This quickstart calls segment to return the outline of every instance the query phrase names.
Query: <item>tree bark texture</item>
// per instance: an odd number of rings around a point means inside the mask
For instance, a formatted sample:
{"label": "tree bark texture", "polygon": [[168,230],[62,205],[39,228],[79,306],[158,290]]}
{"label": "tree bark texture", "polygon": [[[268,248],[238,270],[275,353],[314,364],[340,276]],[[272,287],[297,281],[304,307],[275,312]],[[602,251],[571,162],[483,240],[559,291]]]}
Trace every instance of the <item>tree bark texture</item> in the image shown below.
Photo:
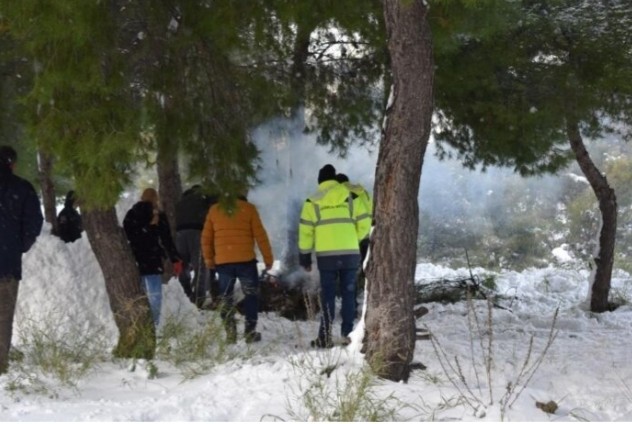
{"label": "tree bark texture", "polygon": [[[162,208],[166,214],[169,222],[172,236],[175,241],[175,206],[182,196],[182,185],[177,156],[177,148],[171,148],[167,149],[159,149],[157,159],[157,169],[159,188],[159,195]],[[172,153],[168,150],[176,150]]]}
{"label": "tree bark texture", "polygon": [[365,347],[369,363],[379,376],[397,381],[407,380],[415,348],[414,281],[419,214],[417,201],[423,160],[430,133],[433,104],[433,74],[434,68],[431,33],[427,20],[427,8],[422,0],[403,1],[397,0],[384,0],[384,8],[393,78],[391,102],[387,108],[384,128],[378,156],[374,192],[376,196],[375,218],[376,224],[371,239],[371,252],[367,270],[368,297]]}
{"label": "tree bark texture", "polygon": [[53,166],[53,161],[52,156],[40,150],[38,152],[38,173],[42,196],[42,200],[44,211],[45,220],[52,225],[52,234],[57,235],[58,233],[58,228],[57,219],[55,190],[52,178]]}
{"label": "tree bark texture", "polygon": [[608,300],[613,266],[617,223],[618,207],[615,192],[609,185],[606,177],[598,169],[590,157],[583,142],[578,123],[571,119],[567,119],[567,135],[572,150],[581,169],[597,198],[602,220],[601,230],[599,236],[599,244],[598,253],[594,258],[596,267],[592,281],[590,306],[591,312],[603,312],[611,309]]}
{"label": "tree bark texture", "polygon": [[83,221],[85,230],[92,248],[103,273],[110,304],[119,333],[119,340],[114,352],[114,356],[126,358],[153,358],[155,347],[155,331],[147,297],[141,287],[139,273],[123,231],[118,223],[114,207],[103,210],[87,210],[83,212]]}

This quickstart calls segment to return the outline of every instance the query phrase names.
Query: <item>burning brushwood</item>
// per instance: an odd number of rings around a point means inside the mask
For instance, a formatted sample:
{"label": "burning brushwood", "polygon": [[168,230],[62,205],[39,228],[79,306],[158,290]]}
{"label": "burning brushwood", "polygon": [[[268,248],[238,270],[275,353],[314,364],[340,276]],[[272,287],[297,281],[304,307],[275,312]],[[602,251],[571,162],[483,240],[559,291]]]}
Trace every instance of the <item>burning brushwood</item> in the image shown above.
{"label": "burning brushwood", "polygon": [[[260,312],[276,312],[283,317],[292,320],[305,320],[313,318],[319,312],[318,290],[313,288],[310,277],[308,273],[299,268],[291,272],[282,272],[277,275],[264,270],[259,277],[259,285],[260,289],[259,298],[259,308]],[[237,305],[237,309],[242,313],[242,306],[240,301]]]}

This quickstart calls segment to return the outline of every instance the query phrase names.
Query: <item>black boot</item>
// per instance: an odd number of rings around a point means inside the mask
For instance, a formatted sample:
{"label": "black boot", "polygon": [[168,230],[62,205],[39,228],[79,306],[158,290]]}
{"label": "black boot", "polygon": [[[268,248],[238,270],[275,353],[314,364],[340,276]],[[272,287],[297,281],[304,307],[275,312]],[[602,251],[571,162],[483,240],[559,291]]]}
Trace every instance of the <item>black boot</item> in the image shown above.
{"label": "black boot", "polygon": [[250,343],[257,342],[261,341],[261,333],[255,331],[256,326],[256,322],[252,323],[253,322],[246,322],[246,324],[244,334],[245,339],[246,343]]}

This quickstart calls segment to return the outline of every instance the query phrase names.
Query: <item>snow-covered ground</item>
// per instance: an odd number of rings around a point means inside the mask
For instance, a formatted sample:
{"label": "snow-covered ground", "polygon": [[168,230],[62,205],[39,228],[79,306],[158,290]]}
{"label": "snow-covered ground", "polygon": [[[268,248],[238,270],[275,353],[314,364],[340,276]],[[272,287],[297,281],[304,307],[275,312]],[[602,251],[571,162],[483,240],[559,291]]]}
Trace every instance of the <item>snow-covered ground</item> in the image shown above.
{"label": "snow-covered ground", "polygon": [[[509,271],[496,274],[478,268],[472,271],[479,276],[493,276],[499,293],[506,297],[492,311],[491,325],[487,323],[488,309],[485,300],[473,301],[480,332],[467,302],[451,304],[427,303],[430,313],[418,320],[418,326],[430,329],[437,341],[419,340],[414,357],[428,368],[413,371],[408,383],[366,379],[365,363],[358,347],[359,331],[353,334],[354,343],[347,347],[338,346],[330,350],[313,350],[308,343],[317,333],[318,321],[292,322],[269,312],[259,315],[263,342],[246,346],[243,340],[228,348],[224,360],[202,367],[199,375],[192,377],[184,365],[164,357],[153,361],[158,373],[153,379],[148,364],[106,358],[91,373],[68,386],[46,376],[42,369],[30,365],[29,355],[38,349],[23,342],[51,338],[57,345],[74,340],[103,340],[107,352],[116,341],[117,332],[107,298],[103,278],[85,237],[72,244],[65,244],[48,234],[48,227],[25,258],[14,331],[14,345],[28,357],[12,364],[9,374],[0,376],[0,421],[257,421],[360,420],[529,421],[632,421],[632,306],[625,305],[613,312],[595,315],[582,308],[586,299],[588,271],[573,268],[571,263],[518,273]],[[185,297],[176,279],[164,287],[163,323],[177,321],[193,332],[215,318],[214,311],[197,312]],[[417,265],[418,279],[452,278],[469,274],[467,269],[454,270],[430,264]],[[616,271],[612,290],[628,300],[632,284],[630,275]],[[558,307],[557,335],[542,359],[540,354],[548,344],[553,318]],[[559,407],[550,415],[536,407],[536,402],[554,401]],[[490,357],[490,373],[485,372],[486,357]],[[358,388],[366,391],[353,400]],[[509,403],[502,398],[509,393]]]}

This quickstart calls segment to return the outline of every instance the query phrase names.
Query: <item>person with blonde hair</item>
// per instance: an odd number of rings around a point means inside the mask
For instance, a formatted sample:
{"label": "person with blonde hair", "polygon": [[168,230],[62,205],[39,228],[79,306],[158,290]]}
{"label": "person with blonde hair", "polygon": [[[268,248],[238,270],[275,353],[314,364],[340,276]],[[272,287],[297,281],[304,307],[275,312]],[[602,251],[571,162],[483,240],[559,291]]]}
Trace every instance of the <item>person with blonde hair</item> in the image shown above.
{"label": "person with blonde hair", "polygon": [[162,275],[164,271],[163,260],[168,257],[174,265],[173,269],[176,275],[182,271],[182,262],[172,239],[168,220],[166,214],[160,209],[158,192],[152,188],[148,188],[143,191],[140,200],[127,213],[123,222],[124,229],[139,270],[149,302],[155,326],[157,327],[160,321],[160,315],[162,303]]}

